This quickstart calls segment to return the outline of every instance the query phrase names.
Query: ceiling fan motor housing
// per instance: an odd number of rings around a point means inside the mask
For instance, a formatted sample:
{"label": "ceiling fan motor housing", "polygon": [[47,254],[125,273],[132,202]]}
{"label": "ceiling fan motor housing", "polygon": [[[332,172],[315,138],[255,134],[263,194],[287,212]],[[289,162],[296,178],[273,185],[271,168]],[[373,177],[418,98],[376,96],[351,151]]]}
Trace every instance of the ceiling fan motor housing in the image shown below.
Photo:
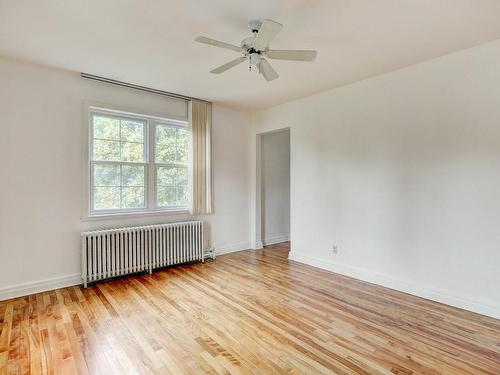
{"label": "ceiling fan motor housing", "polygon": [[242,48],[246,51],[247,51],[252,48],[253,48],[253,45],[255,38],[254,36],[250,36],[252,37],[248,37],[242,40],[241,45]]}

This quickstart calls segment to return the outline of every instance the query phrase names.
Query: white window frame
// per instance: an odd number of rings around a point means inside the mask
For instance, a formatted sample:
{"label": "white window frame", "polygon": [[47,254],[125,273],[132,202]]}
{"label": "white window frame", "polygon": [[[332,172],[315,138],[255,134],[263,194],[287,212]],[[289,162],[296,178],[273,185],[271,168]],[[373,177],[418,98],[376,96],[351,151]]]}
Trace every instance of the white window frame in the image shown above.
{"label": "white window frame", "polygon": [[[86,155],[87,163],[85,176],[86,180],[87,201],[86,206],[87,213],[86,218],[90,219],[95,218],[111,218],[120,216],[160,214],[171,213],[189,213],[191,206],[191,194],[189,194],[190,199],[187,205],[171,206],[158,206],[157,201],[157,166],[162,166],[177,165],[174,163],[156,163],[155,159],[156,137],[156,129],[157,125],[166,125],[174,127],[188,129],[191,141],[191,131],[188,121],[129,112],[93,106],[89,106],[87,110],[88,121],[87,122],[87,140]],[[94,208],[94,165],[99,164],[109,164],[144,166],[145,172],[144,186],[145,198],[145,207],[135,208],[96,210]],[[123,119],[128,119],[138,121],[145,123],[144,134],[144,162],[125,162],[101,161],[93,160],[93,147],[94,143],[93,132],[93,119],[95,115],[101,115]],[[190,146],[188,150],[188,177],[192,172],[192,147]],[[188,180],[188,191],[191,192],[191,177]]]}

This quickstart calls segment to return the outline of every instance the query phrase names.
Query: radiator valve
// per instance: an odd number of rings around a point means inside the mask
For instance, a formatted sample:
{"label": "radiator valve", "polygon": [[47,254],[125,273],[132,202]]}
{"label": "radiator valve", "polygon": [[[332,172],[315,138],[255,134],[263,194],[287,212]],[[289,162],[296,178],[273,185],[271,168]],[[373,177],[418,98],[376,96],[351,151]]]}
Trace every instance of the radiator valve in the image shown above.
{"label": "radiator valve", "polygon": [[211,258],[213,261],[216,258],[215,251],[214,247],[209,247],[204,250],[204,259],[209,258]]}

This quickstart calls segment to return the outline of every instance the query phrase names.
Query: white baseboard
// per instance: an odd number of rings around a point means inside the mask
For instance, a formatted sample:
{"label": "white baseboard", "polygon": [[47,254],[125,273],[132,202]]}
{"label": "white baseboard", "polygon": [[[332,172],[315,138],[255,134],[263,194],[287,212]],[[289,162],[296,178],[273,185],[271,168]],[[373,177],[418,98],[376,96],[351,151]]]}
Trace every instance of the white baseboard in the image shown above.
{"label": "white baseboard", "polygon": [[249,242],[242,242],[240,243],[225,245],[219,245],[214,246],[216,255],[219,255],[246,250],[253,248]]}
{"label": "white baseboard", "polygon": [[449,291],[425,285],[419,285],[412,281],[406,280],[360,268],[339,264],[318,258],[306,256],[295,252],[290,252],[289,259],[340,274],[407,293],[424,298],[477,313],[495,318],[500,320],[500,305],[494,303],[489,301],[482,301],[466,295],[462,295]]}
{"label": "white baseboard", "polygon": [[289,241],[289,234],[281,234],[283,235],[274,236],[263,239],[262,244],[265,246],[271,245],[284,242]]}
{"label": "white baseboard", "polygon": [[3,300],[19,297],[42,292],[61,288],[76,285],[82,284],[82,279],[80,274],[73,274],[64,276],[53,278],[38,281],[19,284],[6,287],[0,288],[0,301]]}

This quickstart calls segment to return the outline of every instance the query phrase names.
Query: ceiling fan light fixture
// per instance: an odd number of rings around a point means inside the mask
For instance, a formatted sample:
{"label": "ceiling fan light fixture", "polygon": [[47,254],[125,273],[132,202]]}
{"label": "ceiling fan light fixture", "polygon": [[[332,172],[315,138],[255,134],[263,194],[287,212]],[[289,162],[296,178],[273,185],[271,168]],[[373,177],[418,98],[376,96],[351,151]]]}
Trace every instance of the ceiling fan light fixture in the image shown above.
{"label": "ceiling fan light fixture", "polygon": [[249,29],[254,33],[258,33],[259,30],[262,24],[262,21],[258,20],[250,20],[248,24]]}
{"label": "ceiling fan light fixture", "polygon": [[253,65],[258,66],[260,64],[261,60],[261,58],[260,54],[256,53],[252,53],[250,54],[249,55],[249,61],[250,65]]}

